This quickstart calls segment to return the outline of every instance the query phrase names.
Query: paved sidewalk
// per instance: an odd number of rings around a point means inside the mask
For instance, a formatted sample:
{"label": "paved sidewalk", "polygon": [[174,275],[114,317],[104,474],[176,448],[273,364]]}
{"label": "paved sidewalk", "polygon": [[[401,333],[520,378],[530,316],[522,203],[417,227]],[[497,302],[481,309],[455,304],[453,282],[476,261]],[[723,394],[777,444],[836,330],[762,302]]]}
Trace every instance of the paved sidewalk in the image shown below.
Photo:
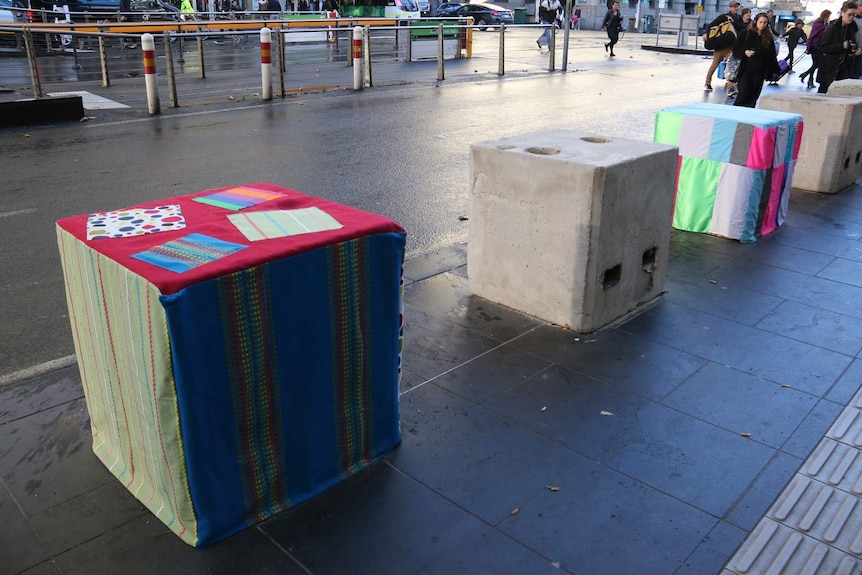
{"label": "paved sidewalk", "polygon": [[[464,244],[406,262],[404,373],[401,402],[403,444],[382,462],[316,498],[211,547],[194,550],[178,540],[113,478],[90,451],[89,421],[75,365],[0,390],[0,572],[14,574],[210,573],[417,574],[703,574],[720,573],[754,529],[728,573],[819,573],[862,573],[859,528],[857,434],[859,400],[832,426],[862,385],[862,185],[833,196],[795,193],[788,223],[773,236],[748,245],[705,235],[675,232],[664,300],[623,325],[581,336],[470,295]],[[810,502],[814,511],[801,513],[796,501]],[[789,482],[790,490],[772,507]]]}

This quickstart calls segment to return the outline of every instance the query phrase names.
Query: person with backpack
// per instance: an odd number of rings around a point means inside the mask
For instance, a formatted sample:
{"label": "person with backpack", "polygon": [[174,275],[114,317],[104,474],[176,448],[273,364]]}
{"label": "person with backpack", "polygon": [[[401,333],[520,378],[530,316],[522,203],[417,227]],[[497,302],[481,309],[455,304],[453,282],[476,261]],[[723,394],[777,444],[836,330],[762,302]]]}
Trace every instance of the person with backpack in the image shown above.
{"label": "person with backpack", "polygon": [[823,32],[826,30],[827,24],[832,13],[830,10],[823,10],[817,20],[814,21],[811,26],[811,31],[806,42],[806,52],[811,56],[812,62],[811,67],[801,74],[799,78],[801,82],[805,82],[806,76],[808,79],[807,88],[815,88],[814,84],[815,72],[818,68],[820,55],[819,45]]}
{"label": "person with backpack", "polygon": [[559,0],[541,0],[539,7],[539,18],[541,23],[545,25],[542,35],[538,38],[536,42],[540,50],[542,49],[541,40],[544,38],[550,51],[551,48],[551,27],[555,25],[558,12],[563,10]]}
{"label": "person with backpack", "polygon": [[845,3],[842,8],[840,17],[830,23],[824,32],[819,44],[820,58],[818,70],[818,93],[825,94],[833,81],[851,78],[851,58],[861,56],[862,52],[855,42],[857,27],[854,19],[857,11],[857,4],[851,1]]}
{"label": "person with backpack", "polygon": [[731,0],[727,13],[719,16],[708,25],[704,37],[704,47],[714,51],[713,60],[707,72],[704,87],[705,91],[712,91],[712,77],[720,63],[730,55],[736,38],[736,33],[745,27],[738,15],[740,6],[739,0]]}
{"label": "person with backpack", "polygon": [[623,27],[623,17],[620,12],[620,3],[614,0],[604,18],[601,29],[606,30],[609,42],[604,44],[605,51],[608,52],[610,57],[615,57],[614,46],[619,40],[619,34]]}

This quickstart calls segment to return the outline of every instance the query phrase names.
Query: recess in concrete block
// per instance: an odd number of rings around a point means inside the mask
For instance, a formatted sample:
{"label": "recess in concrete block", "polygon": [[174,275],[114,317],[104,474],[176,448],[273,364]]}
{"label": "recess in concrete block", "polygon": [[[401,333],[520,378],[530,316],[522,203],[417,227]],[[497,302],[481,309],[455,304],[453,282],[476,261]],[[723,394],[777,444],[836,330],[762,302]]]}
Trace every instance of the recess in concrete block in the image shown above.
{"label": "recess in concrete block", "polygon": [[642,261],[642,270],[648,273],[653,273],[656,268],[656,261],[657,247],[655,246],[643,252]]}
{"label": "recess in concrete block", "polygon": [[545,147],[531,147],[526,149],[526,152],[533,154],[542,155],[555,155],[560,153],[560,149]]}
{"label": "recess in concrete block", "polygon": [[609,139],[597,137],[582,137],[581,140],[590,143],[598,143],[600,144],[609,143],[612,141]]}
{"label": "recess in concrete block", "polygon": [[608,289],[620,283],[621,277],[621,264],[619,264],[605,271],[603,277],[603,288]]}

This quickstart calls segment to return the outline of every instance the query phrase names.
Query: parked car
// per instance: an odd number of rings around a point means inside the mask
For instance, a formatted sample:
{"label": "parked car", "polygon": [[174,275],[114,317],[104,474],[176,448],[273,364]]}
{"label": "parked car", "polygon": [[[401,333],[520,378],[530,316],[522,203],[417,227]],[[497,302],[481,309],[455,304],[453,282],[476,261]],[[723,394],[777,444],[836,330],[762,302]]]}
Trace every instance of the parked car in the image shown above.
{"label": "parked car", "polygon": [[446,2],[438,5],[437,10],[436,8],[435,16],[440,17],[450,17],[455,15],[454,13],[465,4],[461,2]]}
{"label": "parked car", "polygon": [[431,16],[431,7],[430,0],[418,0],[417,4],[420,12],[420,16],[424,18]]}
{"label": "parked car", "polygon": [[17,0],[0,0],[0,23],[25,22],[27,21],[26,14],[26,7]]}
{"label": "parked car", "polygon": [[[0,26],[17,22],[26,21],[26,15],[23,6],[19,5],[17,0],[0,0]],[[0,33],[0,49],[6,50],[11,49],[17,51],[20,47],[20,38],[13,33]]]}
{"label": "parked car", "polygon": [[479,29],[483,31],[492,26],[498,26],[502,24],[510,25],[514,23],[513,11],[498,5],[483,2],[481,3],[469,3],[465,4],[447,3],[442,4],[438,7],[437,16],[444,17],[472,17],[474,23]]}
{"label": "parked car", "polygon": [[48,21],[52,21],[54,16],[52,12],[55,5],[67,5],[70,12],[72,21],[79,22],[98,20],[116,20],[121,8],[121,0],[29,0],[29,6],[32,10],[30,17],[32,21],[43,21],[41,13],[35,11],[39,10],[44,11]]}

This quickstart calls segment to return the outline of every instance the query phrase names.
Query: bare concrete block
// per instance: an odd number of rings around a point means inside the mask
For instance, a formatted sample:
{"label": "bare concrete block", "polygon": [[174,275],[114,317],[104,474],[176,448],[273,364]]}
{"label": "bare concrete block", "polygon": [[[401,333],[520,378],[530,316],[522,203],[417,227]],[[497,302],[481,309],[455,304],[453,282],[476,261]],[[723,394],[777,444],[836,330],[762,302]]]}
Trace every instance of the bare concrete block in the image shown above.
{"label": "bare concrete block", "polygon": [[862,95],[856,97],[832,95],[832,87],[827,95],[796,92],[787,92],[763,96],[760,101],[760,108],[800,114],[804,117],[805,130],[792,182],[793,187],[802,190],[825,193],[836,193],[855,182],[862,172]]}
{"label": "bare concrete block", "polygon": [[476,295],[585,334],[608,324],[661,294],[668,260],[678,149],[667,145],[597,136],[577,131],[547,131],[471,145],[470,224],[468,239],[468,272],[471,289]]}
{"label": "bare concrete block", "polygon": [[828,95],[833,96],[849,96],[862,97],[862,80],[848,79],[835,81],[829,86]]}

